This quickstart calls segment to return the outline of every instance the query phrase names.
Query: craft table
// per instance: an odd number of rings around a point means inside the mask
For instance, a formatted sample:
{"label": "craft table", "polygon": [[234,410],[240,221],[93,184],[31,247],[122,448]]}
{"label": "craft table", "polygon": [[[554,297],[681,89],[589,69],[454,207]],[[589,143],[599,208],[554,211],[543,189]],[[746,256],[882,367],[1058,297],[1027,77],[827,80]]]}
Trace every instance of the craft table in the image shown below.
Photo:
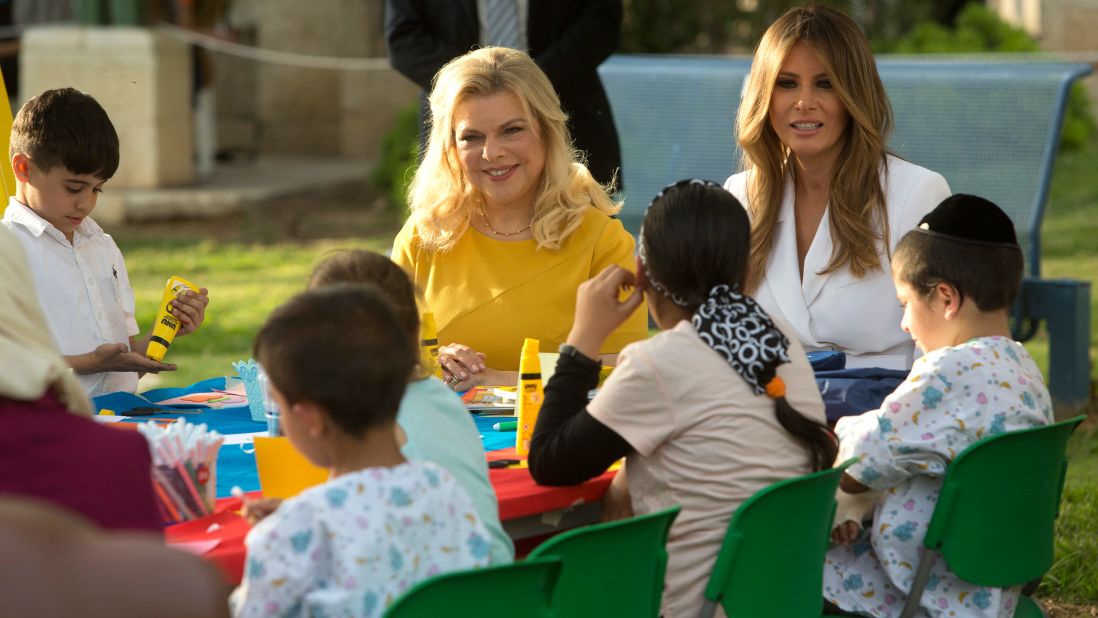
{"label": "craft table", "polygon": [[[239,486],[251,496],[260,496],[254,456],[246,435],[266,430],[265,424],[252,421],[246,405],[219,409],[194,408],[187,410],[165,408],[163,412],[146,418],[158,421],[170,421],[181,417],[192,423],[203,423],[227,436],[227,443],[222,446],[218,456],[216,512],[210,516],[165,528],[165,537],[168,543],[202,555],[219,566],[230,583],[238,583],[242,578],[245,554],[243,541],[250,525],[237,514],[242,502],[229,494],[232,486]],[[611,470],[583,484],[567,487],[547,487],[536,485],[527,468],[489,469],[489,479],[497,495],[501,522],[512,539],[519,540],[547,534],[597,521],[601,508],[600,501],[615,474]],[[212,378],[183,389],[162,389],[145,393],[141,396],[118,393],[95,399],[97,409],[108,408],[121,415],[133,408],[155,406],[152,401],[210,389],[225,388],[225,378]],[[474,416],[488,459],[518,459],[513,448],[515,432],[494,432],[492,425],[508,418],[497,416]]]}

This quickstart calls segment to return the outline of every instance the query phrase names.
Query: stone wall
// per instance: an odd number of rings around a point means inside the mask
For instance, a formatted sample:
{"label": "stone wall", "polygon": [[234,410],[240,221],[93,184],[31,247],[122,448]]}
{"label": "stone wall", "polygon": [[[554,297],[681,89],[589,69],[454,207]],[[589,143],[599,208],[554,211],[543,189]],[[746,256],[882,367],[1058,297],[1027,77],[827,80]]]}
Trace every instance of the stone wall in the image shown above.
{"label": "stone wall", "polygon": [[[987,6],[998,13],[1003,19],[1022,28],[1040,42],[1042,48],[1047,51],[1090,52],[1098,56],[1098,9],[1098,0],[987,0]],[[1098,76],[1093,74],[1084,80],[1090,92],[1092,104],[1098,114]],[[1098,74],[1098,63],[1092,58],[1091,63]]]}
{"label": "stone wall", "polygon": [[[419,89],[389,69],[350,71],[290,67],[264,63],[257,68],[256,106],[259,126],[259,147],[262,152],[303,154],[371,156],[377,153],[377,144],[400,107],[414,100]],[[258,5],[256,43],[259,47],[311,55],[355,58],[384,57],[383,22],[383,3],[357,0],[315,0],[305,3],[294,0],[268,0]]]}
{"label": "stone wall", "polygon": [[19,91],[24,98],[48,89],[70,86],[93,95],[110,115],[120,139],[120,166],[110,185],[121,187],[157,187],[189,184],[194,180],[190,91],[191,55],[185,45],[148,29],[120,27],[47,27],[26,29],[22,42]]}

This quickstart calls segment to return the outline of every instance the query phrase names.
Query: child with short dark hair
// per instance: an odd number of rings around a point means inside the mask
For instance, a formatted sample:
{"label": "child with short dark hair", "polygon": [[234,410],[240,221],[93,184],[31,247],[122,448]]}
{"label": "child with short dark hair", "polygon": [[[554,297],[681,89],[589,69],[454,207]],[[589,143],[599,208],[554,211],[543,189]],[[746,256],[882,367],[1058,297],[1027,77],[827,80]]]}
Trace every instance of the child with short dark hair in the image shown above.
{"label": "child with short dark hair", "polygon": [[[946,199],[900,241],[892,261],[893,278],[904,313],[901,325],[925,354],[916,360],[908,379],[886,398],[881,409],[839,420],[840,458],[858,456],[862,459],[846,470],[841,483],[840,506],[848,495],[880,490],[868,539],[857,539],[861,517],[838,516],[834,538],[840,543],[828,552],[824,581],[824,597],[843,610],[879,617],[900,616],[947,466],[961,451],[985,436],[1052,423],[1052,406],[1040,372],[1023,346],[1011,339],[1007,316],[1022,277],[1023,261],[1010,218],[994,204],[980,197],[958,194]],[[920,603],[925,616],[993,617],[1013,614],[1020,588],[1000,589],[972,585],[955,576],[943,560],[937,560]]]}
{"label": "child with short dark hair", "polygon": [[[55,341],[91,396],[117,391],[135,392],[140,373],[174,370],[174,366],[145,358],[151,333],[138,341],[139,328],[135,319],[135,302],[122,254],[113,240],[90,217],[103,186],[114,174],[119,164],[119,141],[107,113],[91,96],[70,88],[50,90],[28,100],[19,111],[12,125],[9,154],[16,181],[16,194],[9,201],[2,223],[19,238],[29,260],[39,300]],[[203,321],[208,298],[207,289],[182,292],[172,304],[172,313],[180,320],[179,336],[194,332]]]}
{"label": "child with short dark hair", "polygon": [[243,583],[232,597],[235,616],[380,615],[401,593],[419,581],[436,574],[488,564],[489,540],[467,495],[447,471],[430,462],[406,462],[397,444],[394,425],[399,403],[419,354],[382,292],[369,285],[338,285],[302,293],[274,311],[256,337],[254,354],[267,371],[271,395],[280,407],[282,427],[291,444],[315,464],[330,469],[330,480],[287,500],[253,528],[246,539],[248,555]]}
{"label": "child with short dark hair", "polygon": [[[438,379],[431,375],[424,375],[422,363],[412,374],[398,411],[397,418],[402,454],[410,460],[434,462],[450,472],[469,494],[492,541],[491,560],[493,564],[509,563],[514,559],[513,543],[500,524],[498,501],[488,477],[486,457],[476,424],[458,396]],[[369,283],[377,286],[389,300],[409,337],[418,348],[420,337],[420,311],[417,302],[417,291],[408,273],[386,256],[363,250],[343,250],[330,255],[315,268],[309,280],[309,288],[314,289],[342,283]]]}

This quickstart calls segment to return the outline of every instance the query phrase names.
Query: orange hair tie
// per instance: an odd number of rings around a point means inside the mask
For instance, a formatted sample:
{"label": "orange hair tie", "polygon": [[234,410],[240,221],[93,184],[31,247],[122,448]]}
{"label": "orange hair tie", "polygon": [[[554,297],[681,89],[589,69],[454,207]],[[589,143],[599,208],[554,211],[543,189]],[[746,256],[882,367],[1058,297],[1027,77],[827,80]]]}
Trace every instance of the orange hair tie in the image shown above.
{"label": "orange hair tie", "polygon": [[779,377],[775,376],[771,381],[767,383],[765,387],[766,393],[771,399],[776,399],[784,397],[786,393],[786,388],[783,380]]}

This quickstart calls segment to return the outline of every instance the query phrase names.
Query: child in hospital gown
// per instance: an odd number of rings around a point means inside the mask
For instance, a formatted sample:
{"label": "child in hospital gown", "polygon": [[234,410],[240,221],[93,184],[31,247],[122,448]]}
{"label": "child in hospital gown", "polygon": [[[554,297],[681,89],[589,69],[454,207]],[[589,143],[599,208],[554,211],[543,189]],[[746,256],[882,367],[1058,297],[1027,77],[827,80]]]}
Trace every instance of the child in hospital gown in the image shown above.
{"label": "child in hospital gown", "polygon": [[[985,436],[1049,424],[1053,419],[1049,396],[1038,369],[1023,346],[1005,337],[981,337],[956,346],[940,348],[916,360],[909,378],[876,411],[841,419],[836,428],[841,444],[840,459],[856,455],[862,458],[846,472],[871,489],[884,491],[877,503],[868,540],[861,539],[848,546],[834,546],[827,554],[824,579],[824,598],[844,609],[881,617],[899,617],[911,586],[928,524],[933,513],[947,465],[967,447]],[[1012,617],[1020,588],[1003,589],[977,586],[961,581],[940,558],[935,562],[922,599],[922,616]]]}

